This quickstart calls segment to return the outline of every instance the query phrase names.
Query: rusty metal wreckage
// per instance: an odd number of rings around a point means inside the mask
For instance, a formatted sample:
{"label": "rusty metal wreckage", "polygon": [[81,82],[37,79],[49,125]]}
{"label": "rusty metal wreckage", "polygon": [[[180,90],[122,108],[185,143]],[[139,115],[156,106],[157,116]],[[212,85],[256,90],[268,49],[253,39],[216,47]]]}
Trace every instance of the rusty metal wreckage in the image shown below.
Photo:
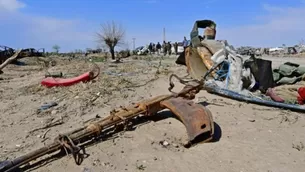
{"label": "rusty metal wreckage", "polygon": [[[200,142],[202,143],[207,142],[212,140],[214,135],[214,121],[211,113],[205,106],[196,103],[192,101],[200,90],[204,89],[204,83],[206,76],[212,71],[208,71],[202,80],[185,80],[174,74],[171,75],[169,79],[169,90],[172,94],[158,96],[151,99],[145,100],[129,107],[121,107],[121,109],[111,111],[109,116],[68,133],[62,134],[55,138],[53,143],[36,150],[13,160],[4,161],[0,163],[0,172],[10,172],[20,168],[27,168],[26,166],[31,162],[45,155],[54,153],[60,150],[59,154],[65,152],[66,154],[71,153],[75,161],[79,166],[85,157],[84,145],[90,141],[94,142],[97,138],[102,138],[108,134],[116,132],[119,126],[124,128],[133,125],[131,120],[137,120],[138,117],[148,117],[153,115],[164,109],[168,109],[185,125],[188,136],[188,141],[183,145],[188,148]],[[178,79],[181,84],[185,85],[181,91],[177,93],[173,92],[172,90],[175,86],[173,82],[173,78]],[[32,164],[31,166],[36,166]]]}

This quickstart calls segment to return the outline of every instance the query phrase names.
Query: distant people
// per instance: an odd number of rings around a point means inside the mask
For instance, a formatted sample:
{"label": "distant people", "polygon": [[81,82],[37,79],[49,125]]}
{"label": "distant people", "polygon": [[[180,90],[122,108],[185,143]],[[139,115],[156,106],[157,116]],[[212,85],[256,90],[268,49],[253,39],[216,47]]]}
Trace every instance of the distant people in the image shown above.
{"label": "distant people", "polygon": [[153,50],[151,49],[153,49],[152,44],[151,42],[148,47],[149,51],[150,55],[151,54]]}
{"label": "distant people", "polygon": [[160,54],[161,50],[162,47],[160,43],[158,42],[156,46],[157,51],[158,55]]}
{"label": "distant people", "polygon": [[162,47],[163,49],[163,51],[164,57],[167,53],[167,44],[164,40],[163,42]]}
{"label": "distant people", "polygon": [[156,49],[156,44],[153,43],[152,46],[152,51],[155,55]]}
{"label": "distant people", "polygon": [[172,51],[171,50],[172,46],[170,42],[168,42],[167,45],[167,50],[169,55],[171,55]]}
{"label": "distant people", "polygon": [[185,36],[184,38],[183,43],[184,51],[186,49],[188,45],[188,42]]}
{"label": "distant people", "polygon": [[175,42],[174,45],[175,54],[177,55],[178,53],[178,44],[179,43]]}

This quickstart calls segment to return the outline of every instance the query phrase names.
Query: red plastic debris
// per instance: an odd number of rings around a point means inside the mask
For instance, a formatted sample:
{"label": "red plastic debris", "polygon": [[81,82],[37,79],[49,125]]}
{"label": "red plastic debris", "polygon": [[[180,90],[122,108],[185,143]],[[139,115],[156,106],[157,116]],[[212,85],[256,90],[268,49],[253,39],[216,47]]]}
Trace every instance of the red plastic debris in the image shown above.
{"label": "red plastic debris", "polygon": [[299,104],[303,105],[305,102],[305,87],[300,87],[298,90],[299,97],[298,95],[297,99]]}
{"label": "red plastic debris", "polygon": [[64,78],[56,78],[50,77],[46,78],[41,81],[41,84],[47,87],[62,86],[70,86],[80,82],[84,82],[88,81],[92,79],[92,72],[88,72],[73,78],[62,79]]}

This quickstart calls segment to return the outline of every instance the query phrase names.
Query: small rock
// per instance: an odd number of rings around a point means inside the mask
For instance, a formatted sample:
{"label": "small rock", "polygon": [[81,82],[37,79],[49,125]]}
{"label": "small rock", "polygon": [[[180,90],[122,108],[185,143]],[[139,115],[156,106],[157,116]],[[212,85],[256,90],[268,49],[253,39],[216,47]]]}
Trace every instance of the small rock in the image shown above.
{"label": "small rock", "polygon": [[52,110],[51,113],[53,115],[57,114],[57,110]]}
{"label": "small rock", "polygon": [[255,119],[248,119],[249,122],[255,122]]}
{"label": "small rock", "polygon": [[75,99],[78,99],[79,97],[80,96],[75,96]]}
{"label": "small rock", "polygon": [[157,159],[158,161],[157,157],[154,157],[155,162]]}
{"label": "small rock", "polygon": [[166,141],[162,141],[159,143],[165,147],[166,147],[170,144]]}
{"label": "small rock", "polygon": [[37,135],[37,138],[41,138],[41,135]]}
{"label": "small rock", "polygon": [[21,147],[21,145],[17,144],[16,147]]}
{"label": "small rock", "polygon": [[97,159],[93,161],[93,166],[96,166],[100,164],[100,160],[98,159]]}

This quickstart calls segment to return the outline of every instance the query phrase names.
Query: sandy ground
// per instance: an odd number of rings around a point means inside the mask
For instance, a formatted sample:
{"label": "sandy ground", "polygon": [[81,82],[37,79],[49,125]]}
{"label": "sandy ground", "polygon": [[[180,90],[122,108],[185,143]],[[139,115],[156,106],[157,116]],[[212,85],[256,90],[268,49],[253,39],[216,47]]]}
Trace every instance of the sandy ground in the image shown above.
{"label": "sandy ground", "polygon": [[[125,171],[172,172],[198,171],[223,172],[303,172],[305,165],[305,122],[304,114],[244,103],[209,94],[202,90],[196,97],[195,102],[206,102],[208,108],[212,112],[214,120],[218,124],[217,135],[221,137],[218,142],[200,144],[188,149],[182,147],[182,142],[187,139],[185,127],[177,120],[171,117],[160,120],[148,121],[138,126],[132,131],[127,131],[105,141],[86,147],[86,151],[90,156],[79,166],[75,164],[73,158],[68,156],[58,158],[26,171],[49,172],[47,171],[66,172],[121,172]],[[95,82],[82,83],[69,87],[48,89],[39,85],[46,72],[62,71],[66,75],[73,76],[88,71],[92,65],[83,61],[74,61],[60,60],[56,66],[46,69],[39,65],[15,66],[11,65],[4,70],[4,74],[0,75],[0,144],[0,161],[17,157],[50,143],[58,134],[70,131],[83,125],[97,116],[103,117],[107,115],[110,110],[155,96],[168,93],[168,76],[172,73],[176,73],[182,76],[186,75],[185,68],[174,64],[174,59],[163,60],[159,68],[159,60],[137,60],[127,59],[121,64],[98,63],[102,72]],[[305,64],[305,60],[300,58],[293,59],[285,58],[265,57],[274,61],[274,67],[286,61]],[[41,105],[53,101],[58,102],[57,106],[41,112],[37,110]],[[165,141],[170,144],[166,147],[160,145],[159,141]],[[46,125],[59,124],[45,129]],[[160,74],[156,75],[157,68]]]}

